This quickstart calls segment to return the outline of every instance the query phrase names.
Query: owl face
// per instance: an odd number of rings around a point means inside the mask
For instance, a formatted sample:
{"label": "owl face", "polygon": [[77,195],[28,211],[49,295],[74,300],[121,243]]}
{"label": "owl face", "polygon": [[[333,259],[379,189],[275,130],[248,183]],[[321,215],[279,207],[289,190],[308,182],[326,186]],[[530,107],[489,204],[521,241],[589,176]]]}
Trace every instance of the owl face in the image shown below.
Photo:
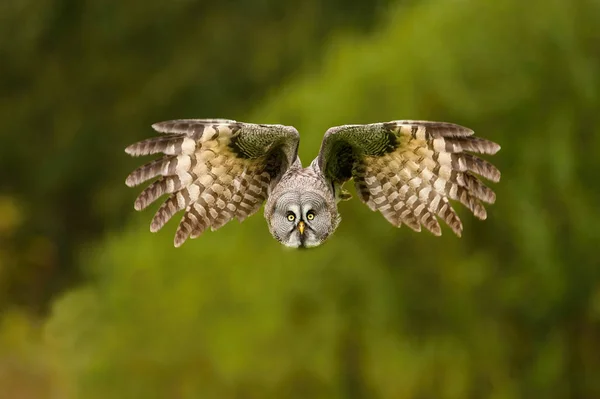
{"label": "owl face", "polygon": [[337,225],[337,213],[328,206],[325,198],[318,193],[311,191],[294,191],[283,192],[274,202],[272,213],[268,221],[269,229],[274,238],[286,246],[294,248],[304,248],[315,247],[323,243],[334,230]]}

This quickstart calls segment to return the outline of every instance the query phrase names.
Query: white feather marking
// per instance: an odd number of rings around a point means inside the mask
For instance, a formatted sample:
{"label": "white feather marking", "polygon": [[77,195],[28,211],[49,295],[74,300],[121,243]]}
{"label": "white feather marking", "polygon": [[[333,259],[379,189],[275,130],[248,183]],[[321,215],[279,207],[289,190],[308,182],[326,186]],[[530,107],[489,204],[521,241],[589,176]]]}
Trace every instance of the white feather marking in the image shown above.
{"label": "white feather marking", "polygon": [[412,178],[412,172],[410,169],[406,168],[407,169],[402,169],[399,173],[403,181],[404,180],[408,180]]}
{"label": "white feather marking", "polygon": [[201,176],[206,174],[208,170],[207,165],[203,163],[197,163],[194,168],[193,171],[197,176]]}
{"label": "white feather marking", "polygon": [[433,140],[433,147],[435,152],[441,153],[445,152],[445,139],[440,137]]}
{"label": "white feather marking", "polygon": [[367,176],[366,178],[365,176],[365,181],[368,185],[372,185],[376,181],[376,177],[372,176]]}
{"label": "white feather marking", "polygon": [[213,159],[212,158],[211,164],[214,166],[220,166],[224,164],[227,160],[227,157],[223,155],[218,155],[218,156]]}
{"label": "white feather marking", "polygon": [[405,205],[404,201],[399,201],[398,203],[393,206],[394,210],[399,211],[397,210],[403,209],[401,208],[405,206]]}
{"label": "white feather marking", "polygon": [[446,152],[440,152],[438,158],[438,163],[442,165],[451,165],[451,154]]}
{"label": "white feather marking", "polygon": [[183,173],[178,174],[179,180],[180,178],[181,185],[186,186],[192,183],[192,176],[191,174],[187,172],[183,172]]}
{"label": "white feather marking", "polygon": [[386,201],[386,198],[382,196],[381,197],[377,197],[373,198],[373,201],[378,205],[379,205]]}
{"label": "white feather marking", "polygon": [[204,147],[203,150],[197,155],[199,163],[205,163],[211,160],[216,156],[214,152],[212,151],[206,150]]}
{"label": "white feather marking", "polygon": [[207,215],[206,210],[204,207],[197,203],[195,203],[194,206],[194,208],[198,214],[204,218],[206,218]]}
{"label": "white feather marking", "polygon": [[430,204],[430,208],[436,210],[438,206],[441,199],[441,196],[438,195],[432,200]]}
{"label": "white feather marking", "polygon": [[419,197],[423,202],[427,201],[429,195],[432,190],[432,188],[430,187],[426,187],[419,191]]}
{"label": "white feather marking", "polygon": [[380,186],[376,186],[369,189],[371,195],[376,195],[382,192],[382,188]]}
{"label": "white feather marking", "polygon": [[181,145],[183,155],[184,154],[188,154],[188,155],[192,154],[195,150],[196,148],[196,144],[194,140],[188,137],[185,137]]}
{"label": "white feather marking", "polygon": [[[401,125],[399,130],[400,130],[401,133],[405,135],[411,135],[411,126]],[[401,123],[402,123],[402,121],[398,122]]]}
{"label": "white feather marking", "polygon": [[421,140],[425,140],[426,138],[426,130],[425,126],[419,126],[417,129],[416,136],[415,134],[416,139]]}
{"label": "white feather marking", "polygon": [[442,178],[438,178],[433,185],[436,191],[440,193],[443,193],[445,189],[446,181],[446,180]]}
{"label": "white feather marking", "polygon": [[205,140],[207,141],[202,141],[202,145],[203,149],[213,149],[213,150],[219,146],[219,145],[218,141],[210,140]]}
{"label": "white feather marking", "polygon": [[415,216],[419,216],[424,209],[425,209],[425,205],[423,204],[421,204],[415,208],[414,213]]}
{"label": "white feather marking", "polygon": [[399,191],[401,198],[405,198],[405,197],[407,193],[411,188],[409,185],[403,185]]}
{"label": "white feather marking", "polygon": [[408,207],[411,208],[418,199],[419,198],[415,195],[412,195],[406,202]]}
{"label": "white feather marking", "polygon": [[201,142],[206,143],[211,141],[217,131],[211,126],[208,126],[206,124],[202,135],[200,139]]}
{"label": "white feather marking", "polygon": [[445,180],[449,180],[451,176],[451,169],[449,166],[445,165],[444,165],[440,167],[438,174],[439,177],[445,179]]}
{"label": "white feather marking", "polygon": [[224,187],[222,185],[218,184],[214,184],[212,187],[213,191],[218,194],[220,194],[224,191]]}
{"label": "white feather marking", "polygon": [[167,192],[173,192],[174,190],[174,181],[171,179],[167,179],[167,181],[166,188]]}
{"label": "white feather marking", "polygon": [[407,167],[414,171],[418,170],[420,166],[417,162],[411,160],[406,163],[406,165]]}
{"label": "white feather marking", "polygon": [[215,202],[215,197],[211,195],[204,193],[203,192],[202,198],[208,205],[213,206]]}
{"label": "white feather marking", "polygon": [[165,148],[164,154],[175,154],[175,146],[176,145],[172,144]]}
{"label": "white feather marking", "polygon": [[401,165],[400,164],[398,161],[393,158],[392,158],[386,163],[388,164],[383,166],[387,166],[388,169],[395,170],[399,169]]}
{"label": "white feather marking", "polygon": [[198,199],[200,193],[200,189],[198,185],[193,184],[188,187],[188,193],[191,201],[194,202]]}
{"label": "white feather marking", "polygon": [[177,170],[180,171],[187,171],[190,169],[191,165],[191,160],[190,156],[186,155],[182,154],[184,155],[179,155],[177,158]]}
{"label": "white feather marking", "polygon": [[449,193],[449,197],[451,198],[455,198],[457,193],[458,186],[456,184],[452,184]]}
{"label": "white feather marking", "polygon": [[417,177],[415,177],[409,181],[409,184],[414,188],[419,188],[422,182],[421,178]]}
{"label": "white feather marking", "polygon": [[422,179],[426,182],[428,182],[432,179],[433,175],[433,173],[427,168],[426,168],[422,170],[421,175]]}
{"label": "white feather marking", "polygon": [[213,181],[212,177],[210,175],[204,174],[206,175],[201,175],[198,180],[203,186],[208,187],[212,185]]}
{"label": "white feather marking", "polygon": [[227,171],[227,167],[226,167],[222,165],[217,165],[219,166],[212,164],[214,165],[211,171],[211,172],[220,177],[224,175],[226,175]]}
{"label": "white feather marking", "polygon": [[220,181],[221,181],[223,185],[229,186],[231,185],[233,181],[233,177],[231,175],[227,174],[222,174],[220,177]]}
{"label": "white feather marking", "polygon": [[421,157],[425,158],[426,159],[430,158],[433,156],[434,152],[427,147],[421,147],[416,149],[415,153]]}
{"label": "white feather marking", "polygon": [[177,200],[179,208],[183,209],[186,205],[185,203],[185,199],[180,191],[176,195]]}

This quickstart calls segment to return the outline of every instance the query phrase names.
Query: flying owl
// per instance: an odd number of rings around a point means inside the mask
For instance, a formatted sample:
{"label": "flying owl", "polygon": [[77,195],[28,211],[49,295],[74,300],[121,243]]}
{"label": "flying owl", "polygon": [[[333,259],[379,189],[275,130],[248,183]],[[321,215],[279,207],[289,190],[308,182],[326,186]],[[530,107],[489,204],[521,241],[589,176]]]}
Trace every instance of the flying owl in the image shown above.
{"label": "flying owl", "polygon": [[299,134],[294,127],[275,124],[254,124],[222,119],[185,119],[155,123],[152,128],[163,135],[136,143],[126,148],[126,153],[135,156],[163,153],[161,157],[138,168],[127,177],[126,184],[131,187],[156,178],[135,200],[135,210],[142,210],[167,193],[167,198],[155,214],[150,227],[151,232],[159,231],[178,211],[185,210],[175,235],[174,244],[177,248],[189,238],[196,238],[209,228],[214,231],[235,218],[241,221],[258,211],[265,201],[264,215],[271,235],[285,246],[296,248],[316,247],[324,242],[336,229],[341,219],[336,204],[351,197],[343,188],[344,183],[352,178],[359,199],[374,211],[378,211],[393,225],[399,227],[403,224],[418,232],[422,226],[437,236],[442,235],[438,217],[460,237],[463,226],[449,200],[457,200],[465,206],[480,220],[486,219],[486,211],[482,203],[493,203],[496,195],[476,175],[497,183],[501,174],[494,165],[470,153],[495,154],[501,147],[496,143],[473,136],[473,130],[451,123],[405,120],[359,125],[347,125],[329,128],[325,133],[318,156],[307,167],[303,167],[298,156]]}

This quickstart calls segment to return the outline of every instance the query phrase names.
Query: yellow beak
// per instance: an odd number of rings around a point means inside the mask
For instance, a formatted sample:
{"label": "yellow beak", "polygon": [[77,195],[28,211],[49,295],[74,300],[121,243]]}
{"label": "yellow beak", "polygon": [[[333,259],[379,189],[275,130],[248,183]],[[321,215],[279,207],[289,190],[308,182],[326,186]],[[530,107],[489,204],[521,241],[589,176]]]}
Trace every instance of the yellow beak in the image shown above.
{"label": "yellow beak", "polygon": [[298,224],[298,229],[301,235],[305,234],[304,233],[305,227],[305,223],[302,221],[301,220]]}

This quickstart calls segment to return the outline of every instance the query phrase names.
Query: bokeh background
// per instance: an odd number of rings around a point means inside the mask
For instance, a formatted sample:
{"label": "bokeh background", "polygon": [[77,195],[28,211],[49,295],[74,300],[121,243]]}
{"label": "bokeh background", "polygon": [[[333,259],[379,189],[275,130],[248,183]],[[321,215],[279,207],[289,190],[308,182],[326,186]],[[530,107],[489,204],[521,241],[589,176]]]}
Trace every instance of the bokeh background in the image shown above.
{"label": "bokeh background", "polygon": [[[600,398],[600,110],[600,0],[374,0],[362,3],[337,0],[142,1],[2,0],[0,12],[0,398],[356,398],[464,399],[469,398]],[[302,134],[301,157],[308,163],[316,154],[324,131],[330,126],[400,119],[430,119],[457,122],[502,145],[502,151],[491,159],[503,172],[502,182],[494,186],[499,198],[482,223],[460,208],[466,231],[460,240],[446,228],[442,237],[395,228],[356,200],[339,204],[344,219],[336,235],[325,246],[309,251],[288,251],[271,238],[261,214],[173,248],[174,221],[158,234],[148,232],[152,210],[136,214],[132,204],[139,190],[125,188],[124,177],[141,161],[125,156],[124,146],[153,134],[150,123],[184,117],[223,117],[245,121],[296,125]]]}

